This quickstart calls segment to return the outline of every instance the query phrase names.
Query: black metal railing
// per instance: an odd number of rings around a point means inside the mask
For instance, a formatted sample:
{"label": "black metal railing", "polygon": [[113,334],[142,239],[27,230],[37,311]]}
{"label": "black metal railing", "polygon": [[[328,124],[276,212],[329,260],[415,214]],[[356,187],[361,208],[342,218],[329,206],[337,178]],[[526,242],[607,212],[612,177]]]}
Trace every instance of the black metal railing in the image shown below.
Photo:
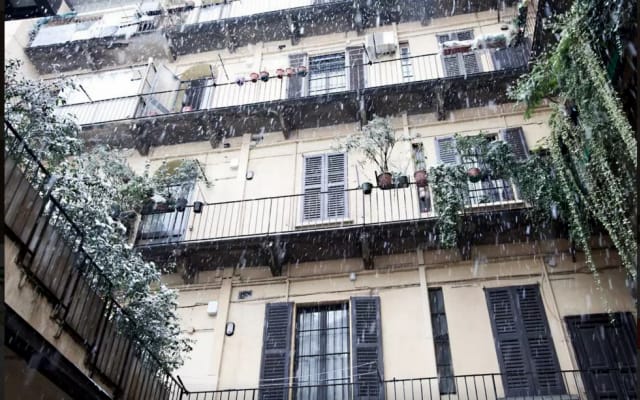
{"label": "black metal railing", "polygon": [[[554,390],[543,386],[523,388],[519,390],[510,389],[504,385],[506,381],[519,374],[506,375],[499,373],[480,374],[408,379],[393,379],[380,382],[379,396],[369,397],[384,400],[411,400],[420,399],[439,400],[443,399],[470,400],[526,399],[531,400],[589,400],[596,398],[589,387],[585,385],[585,380],[595,379],[598,374],[606,372],[614,379],[622,379],[621,370],[593,371],[567,370],[549,373],[558,377],[563,386]],[[283,399],[282,393],[289,393],[283,398],[294,400],[309,400],[319,398],[321,392],[326,399],[358,400],[358,385],[354,383],[321,383],[312,385],[291,385],[245,389],[229,389],[209,391],[193,391],[184,396],[184,400],[258,400],[274,398],[271,394],[278,393]],[[442,392],[439,382],[445,378],[449,383],[446,392]]]}
{"label": "black metal railing", "polygon": [[92,371],[97,372],[123,399],[180,399],[184,390],[183,386],[164,368],[154,352],[150,351],[135,333],[137,321],[112,295],[113,289],[109,279],[84,248],[84,236],[82,227],[77,226],[61,204],[51,193],[55,180],[38,158],[12,126],[5,120],[4,138],[5,142],[5,186],[9,191],[5,192],[5,230],[18,243],[20,250],[18,261],[27,275],[55,306],[54,319],[87,350],[86,362]]}
{"label": "black metal railing", "polygon": [[[376,226],[437,218],[431,206],[431,191],[429,187],[418,187],[414,182],[404,186],[384,190],[374,186],[368,193],[360,188],[309,193],[210,203],[195,201],[183,208],[143,215],[138,231],[138,244],[151,244],[169,242],[194,242],[218,239],[258,236],[306,231],[318,231],[360,226]],[[502,186],[492,186],[491,182],[474,184],[470,182],[468,212],[492,206],[503,209],[523,207],[523,203],[516,197],[517,193],[510,182],[500,180]],[[503,196],[505,192],[509,197]]]}
{"label": "black metal railing", "polygon": [[[345,65],[339,73],[332,69],[332,77],[327,78],[322,70],[309,71],[304,78],[296,75],[279,79],[272,75],[268,81],[251,82],[248,78],[239,85],[232,76],[229,81],[220,78],[217,82],[203,86],[199,89],[206,92],[202,97],[201,104],[187,108],[181,107],[184,90],[180,88],[160,91],[149,91],[139,94],[115,98],[71,104],[60,107],[57,111],[75,115],[81,125],[123,121],[148,117],[182,115],[207,110],[213,110],[246,105],[266,104],[293,99],[324,97],[328,94],[347,93],[359,91],[373,90],[385,87],[440,80],[465,76],[465,77],[503,70],[526,68],[529,51],[527,43],[510,51],[518,56],[511,57],[508,65],[494,64],[493,57],[494,49],[474,50],[477,69],[468,70],[464,68],[462,57],[457,61],[460,65],[456,68],[445,67],[441,54],[435,53],[405,57],[352,65]],[[357,74],[364,77],[364,87],[354,87],[360,79],[350,79],[351,74]],[[298,81],[296,90],[289,90],[293,80]]]}

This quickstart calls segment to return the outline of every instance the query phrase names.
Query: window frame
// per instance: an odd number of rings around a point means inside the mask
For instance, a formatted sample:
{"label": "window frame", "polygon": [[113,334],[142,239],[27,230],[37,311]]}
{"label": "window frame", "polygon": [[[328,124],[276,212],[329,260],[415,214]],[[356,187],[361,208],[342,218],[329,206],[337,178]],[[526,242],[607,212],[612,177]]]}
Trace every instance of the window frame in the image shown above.
{"label": "window frame", "polygon": [[[325,95],[333,93],[343,92],[348,90],[348,77],[346,71],[346,61],[348,56],[343,50],[342,52],[338,52],[309,56],[308,61],[309,66],[308,73],[308,95],[310,96]],[[338,62],[342,61],[340,67],[335,66],[314,71],[314,62],[321,61],[324,57],[325,61],[331,60],[332,57],[339,58]],[[314,73],[318,75],[317,80],[323,82],[322,88],[314,89]],[[342,78],[342,84],[335,87],[331,87],[332,80],[337,78],[338,79]],[[320,77],[319,74],[324,74],[324,77]],[[335,71],[340,71],[336,74],[334,74]]]}
{"label": "window frame", "polygon": [[[136,236],[136,241],[146,243],[170,242],[179,241],[185,236],[190,217],[190,208],[188,207],[183,211],[177,211],[174,206],[174,209],[161,210],[155,209],[141,212],[141,217]],[[179,188],[180,192],[176,199],[183,197],[187,200],[187,204],[191,203],[194,196],[196,184],[196,179],[187,184],[170,185],[169,188]],[[166,229],[159,231],[145,231],[145,227],[154,226],[157,224]],[[167,202],[162,203],[154,203],[154,208],[157,204],[163,207],[167,207]]]}
{"label": "window frame", "polygon": [[[338,302],[333,302],[309,304],[296,304],[294,308],[293,323],[293,350],[291,354],[291,362],[293,366],[291,380],[293,388],[292,398],[297,400],[316,399],[322,400],[338,398],[348,399],[350,394],[350,386],[352,382],[351,359],[352,355],[351,348],[351,309],[347,300]],[[324,375],[328,376],[331,371],[347,371],[337,380],[320,379],[303,381],[299,381],[298,370],[302,358],[317,357],[321,359],[320,368],[316,373],[316,377]],[[304,342],[300,336],[300,332],[319,332],[316,344],[320,352],[312,355],[306,354],[301,354],[300,345]],[[326,353],[327,345],[328,331],[337,329],[344,330],[344,336],[339,339],[343,342],[341,346],[347,345],[342,352]],[[310,329],[300,330],[301,314],[307,311],[322,313],[318,321],[320,328],[314,330],[313,325],[305,327]],[[327,356],[346,355],[346,362],[342,362],[343,368],[330,371],[327,366]],[[344,311],[342,326],[331,328],[327,327],[329,314],[332,311]],[[335,384],[340,385],[341,389],[336,398]],[[302,368],[300,372],[305,372]],[[304,386],[312,386],[307,388]]]}

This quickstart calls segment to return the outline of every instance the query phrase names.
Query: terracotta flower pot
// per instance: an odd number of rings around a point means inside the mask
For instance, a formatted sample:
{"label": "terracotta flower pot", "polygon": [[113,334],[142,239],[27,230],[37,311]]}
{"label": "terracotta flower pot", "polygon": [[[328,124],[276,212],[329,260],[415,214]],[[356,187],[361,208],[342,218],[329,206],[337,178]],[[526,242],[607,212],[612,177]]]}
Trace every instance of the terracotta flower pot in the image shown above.
{"label": "terracotta flower pot", "polygon": [[276,70],[276,74],[277,78],[282,79],[285,74],[285,70],[281,68],[279,68]]}
{"label": "terracotta flower pot", "polygon": [[467,173],[469,181],[473,183],[479,182],[482,178],[482,174],[480,169],[476,167],[471,167],[473,168],[468,169]]}
{"label": "terracotta flower pot", "polygon": [[291,67],[288,67],[286,70],[286,75],[289,77],[293,77],[291,76],[295,75],[295,69]]}
{"label": "terracotta flower pot", "polygon": [[419,170],[414,172],[414,179],[418,187],[425,187],[428,185],[427,172],[424,170]]}
{"label": "terracotta flower pot", "polygon": [[393,188],[394,184],[393,183],[393,177],[391,173],[385,172],[377,176],[377,179],[378,187],[384,190]]}
{"label": "terracotta flower pot", "polygon": [[255,72],[252,72],[250,75],[250,80],[255,83],[259,78],[259,74]]}

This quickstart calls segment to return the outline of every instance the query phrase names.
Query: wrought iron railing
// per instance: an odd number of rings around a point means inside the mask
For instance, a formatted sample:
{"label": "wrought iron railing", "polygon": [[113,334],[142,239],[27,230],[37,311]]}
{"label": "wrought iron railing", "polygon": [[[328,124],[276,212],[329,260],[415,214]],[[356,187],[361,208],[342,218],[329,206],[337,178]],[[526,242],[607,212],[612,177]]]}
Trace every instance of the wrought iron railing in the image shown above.
{"label": "wrought iron railing", "polygon": [[[366,399],[393,400],[439,400],[443,399],[470,400],[507,400],[511,399],[544,400],[589,400],[597,398],[585,381],[607,374],[616,382],[621,383],[623,370],[605,370],[591,371],[567,370],[549,373],[561,379],[562,387],[553,389],[545,387],[530,387],[517,391],[510,390],[504,385],[508,378],[523,376],[528,374],[512,374],[508,375],[496,373],[408,379],[392,379],[381,382],[377,394]],[[258,400],[275,398],[273,394],[278,393],[278,399],[304,400],[323,399],[358,400],[364,398],[358,395],[358,385],[354,383],[320,383],[312,385],[291,385],[245,389],[232,389],[190,392],[184,396],[184,400]],[[632,398],[629,387],[626,392],[622,390],[617,398]],[[447,391],[441,391],[442,385],[438,385],[444,379],[452,383],[446,386]],[[533,372],[528,375],[537,374]]]}
{"label": "wrought iron railing", "polygon": [[[431,191],[429,187],[418,187],[414,182],[405,186],[383,190],[374,186],[368,193],[359,188],[231,201],[208,203],[197,201],[178,208],[173,207],[166,211],[143,215],[138,231],[138,244],[154,244],[166,242],[193,242],[220,239],[270,235],[294,232],[331,230],[361,226],[376,226],[431,219],[436,217],[431,204]],[[468,207],[469,212],[489,207],[506,208],[523,208],[523,203],[516,196],[517,192],[511,183],[501,180],[501,186],[475,187],[481,184],[470,184]],[[503,197],[500,193],[506,193],[511,197]]]}
{"label": "wrought iron railing", "polygon": [[[241,85],[232,80],[228,80],[218,77],[218,81],[201,87],[200,90],[206,91],[200,104],[186,108],[181,107],[185,89],[177,88],[170,90],[156,91],[116,98],[71,104],[60,107],[58,112],[74,114],[81,125],[87,125],[159,116],[185,115],[204,110],[213,110],[248,105],[268,104],[292,99],[315,98],[323,99],[329,94],[344,94],[371,89],[475,75],[502,70],[525,68],[528,61],[528,45],[524,44],[519,47],[509,49],[508,64],[494,64],[494,49],[477,50],[473,52],[475,67],[470,70],[468,61],[458,60],[458,68],[446,67],[441,54],[435,53],[390,59],[344,66],[339,75],[334,69],[330,70],[334,76],[329,80],[324,76],[325,70],[310,70],[304,78],[296,75],[279,79],[273,75],[265,82],[258,80],[254,83],[248,80]],[[317,82],[323,79],[329,83],[311,86],[311,83]],[[297,80],[296,91],[289,88]],[[357,74],[358,78],[351,79],[353,74]],[[361,80],[365,85],[360,86]]]}
{"label": "wrought iron railing", "polygon": [[26,274],[55,306],[54,319],[85,348],[87,353],[86,362],[91,370],[98,373],[124,399],[180,399],[184,390],[183,386],[164,368],[156,356],[135,333],[137,321],[112,295],[113,289],[109,280],[84,247],[83,227],[77,226],[61,204],[51,193],[55,180],[31,149],[9,123],[5,121],[4,137],[5,141],[5,221],[6,232],[15,239],[20,248],[19,263]]}

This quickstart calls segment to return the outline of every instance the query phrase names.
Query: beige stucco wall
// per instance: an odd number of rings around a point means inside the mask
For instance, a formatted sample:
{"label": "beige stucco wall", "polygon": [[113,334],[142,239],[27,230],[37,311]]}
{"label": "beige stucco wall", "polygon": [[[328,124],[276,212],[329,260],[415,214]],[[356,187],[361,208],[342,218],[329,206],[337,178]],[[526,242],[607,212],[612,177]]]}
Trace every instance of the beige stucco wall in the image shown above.
{"label": "beige stucco wall", "polygon": [[[432,377],[437,375],[427,293],[427,288],[442,288],[448,326],[454,373],[458,375],[500,373],[484,289],[495,287],[538,284],[561,370],[578,369],[564,322],[564,316],[606,312],[607,308],[613,312],[634,312],[633,300],[625,284],[625,273],[621,270],[619,258],[608,250],[595,250],[595,259],[604,283],[602,292],[596,290],[592,275],[585,271],[584,258],[578,253],[576,263],[572,262],[567,242],[490,246],[474,249],[475,259],[461,262],[453,251],[424,251],[376,258],[376,270],[363,271],[361,259],[348,259],[286,265],[281,277],[272,278],[267,267],[218,271],[214,280],[210,271],[201,277],[213,286],[226,284],[230,286],[230,297],[216,296],[216,289],[197,289],[200,279],[193,285],[180,285],[177,279],[172,280],[179,293],[179,302],[183,319],[183,326],[210,326],[214,323],[213,331],[224,328],[226,322],[207,315],[204,307],[191,307],[197,299],[218,300],[220,307],[228,307],[227,321],[235,322],[235,334],[212,342],[213,334],[209,331],[191,335],[196,339],[194,357],[179,372],[190,379],[189,389],[202,388],[202,380],[211,388],[225,389],[258,387],[265,305],[270,302],[293,301],[296,306],[348,301],[351,296],[375,295],[380,296],[385,379]],[[557,249],[557,267],[546,267],[542,260],[550,248]],[[252,296],[241,301],[237,294],[242,290],[252,290]],[[356,272],[356,281],[349,280],[349,272]]]}

